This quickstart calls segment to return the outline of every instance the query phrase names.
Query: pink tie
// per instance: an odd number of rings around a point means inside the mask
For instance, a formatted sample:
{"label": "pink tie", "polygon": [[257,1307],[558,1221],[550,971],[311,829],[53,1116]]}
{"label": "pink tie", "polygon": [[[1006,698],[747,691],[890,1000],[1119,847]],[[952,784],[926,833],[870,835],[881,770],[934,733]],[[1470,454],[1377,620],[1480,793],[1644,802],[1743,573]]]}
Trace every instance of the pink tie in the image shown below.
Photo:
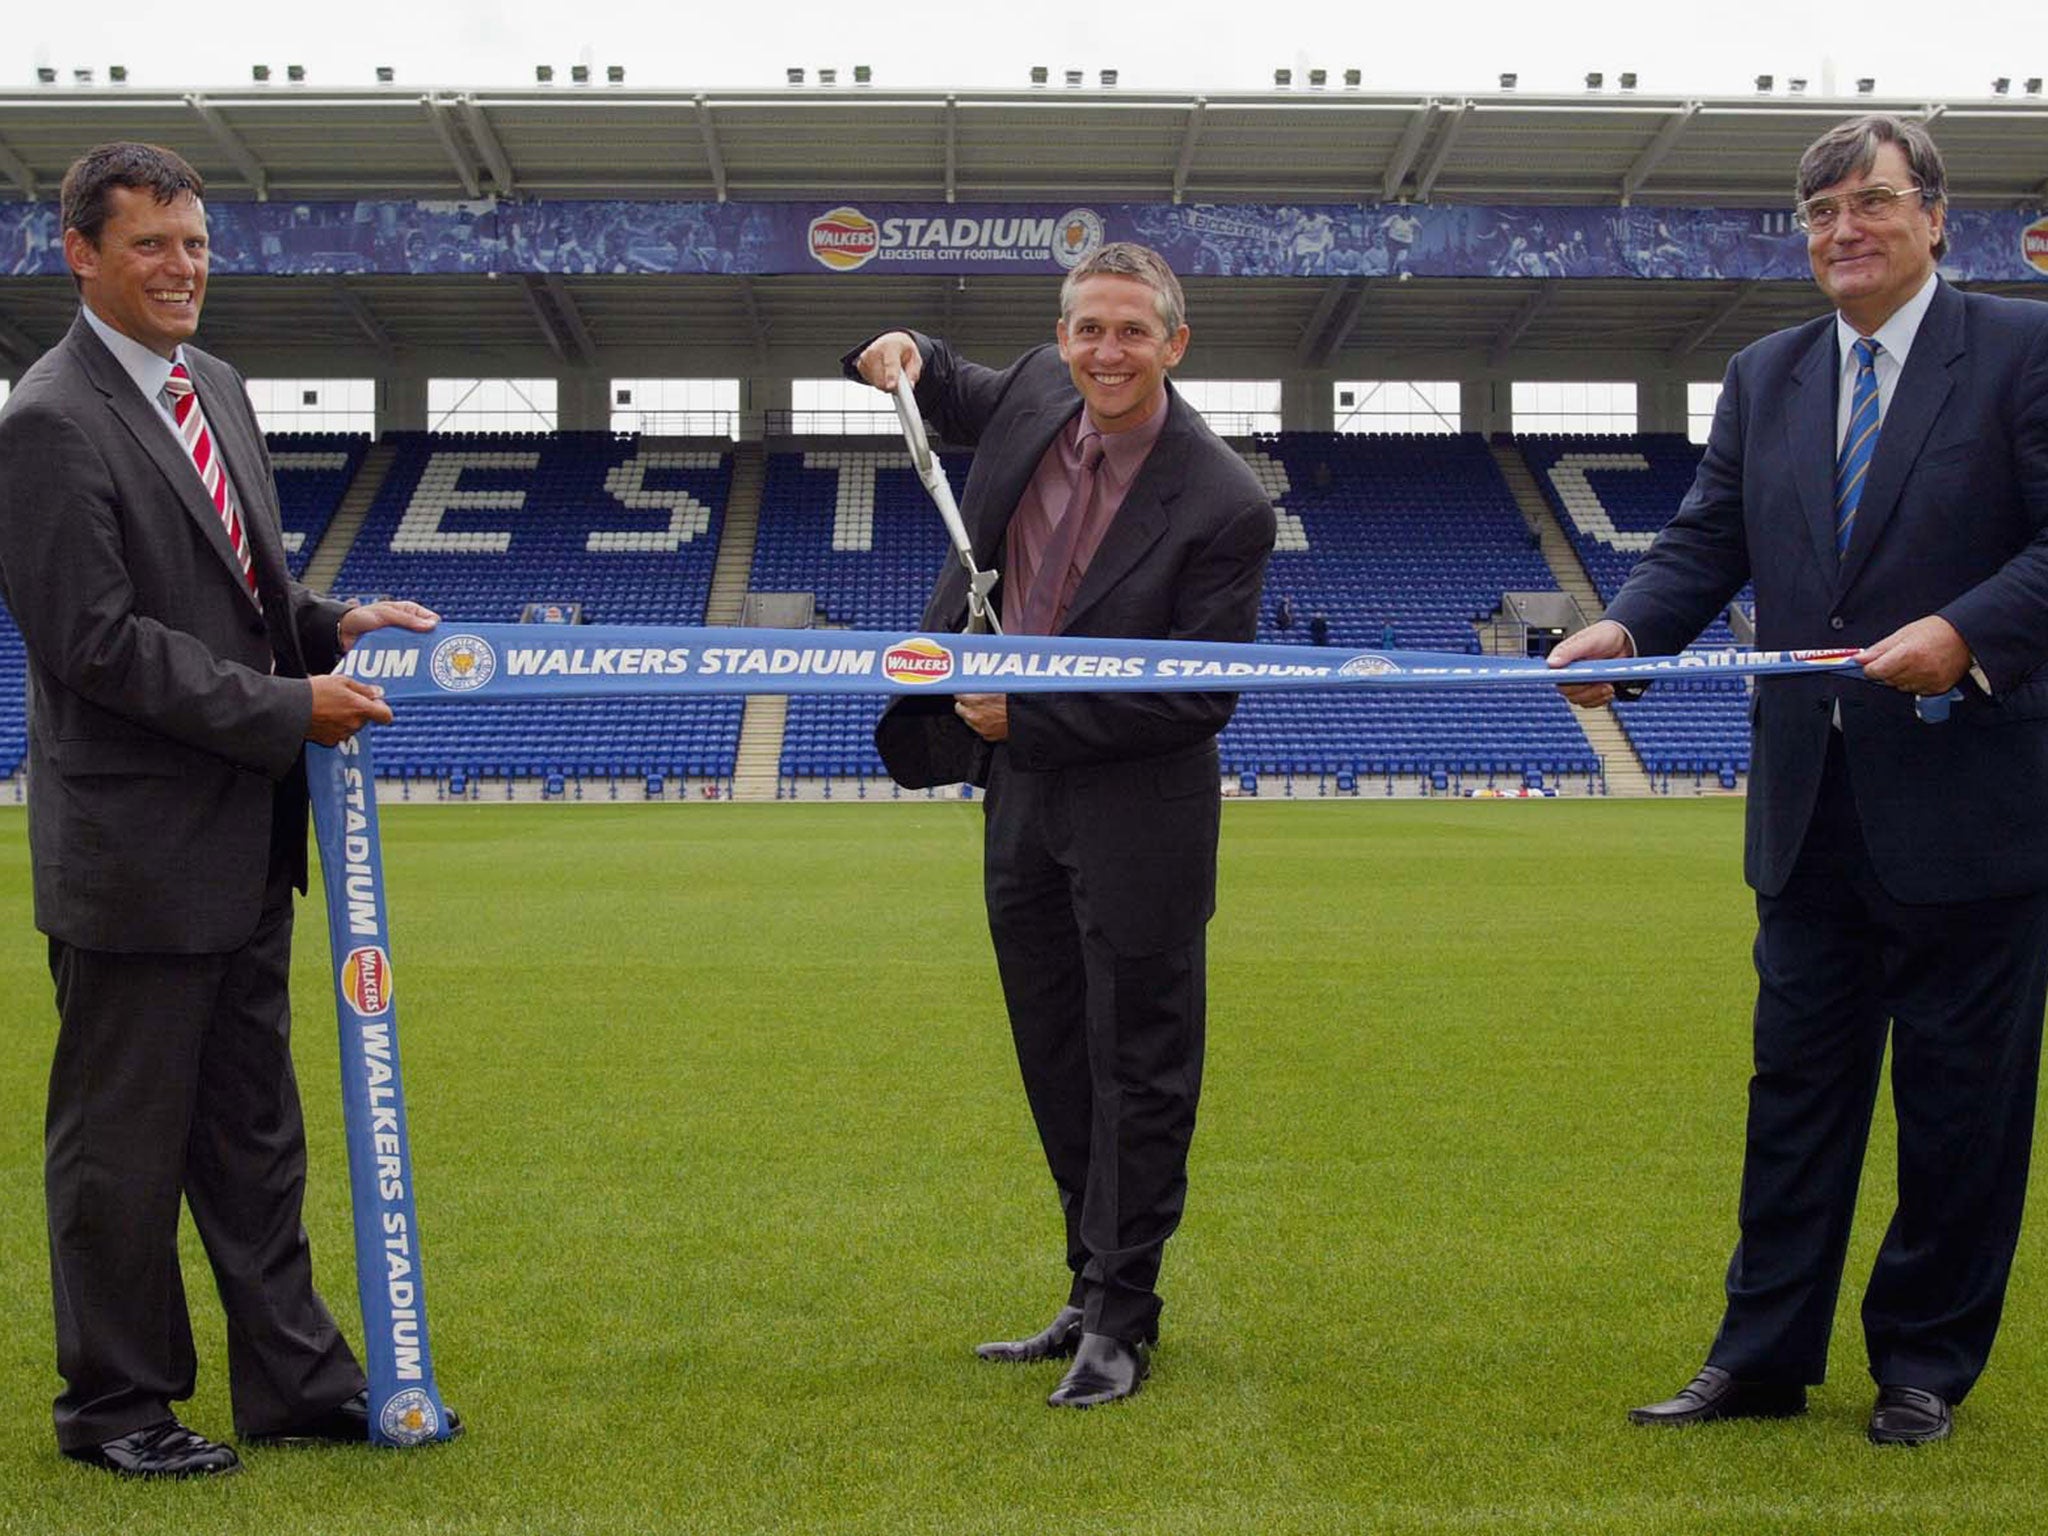
{"label": "pink tie", "polygon": [[252,560],[239,507],[196,396],[192,379],[181,361],[174,366],[164,388],[171,401],[176,424],[225,529],[249,595],[261,606],[253,571]]}
{"label": "pink tie", "polygon": [[1051,635],[1060,616],[1059,606],[1074,557],[1078,537],[1092,503],[1097,471],[1104,453],[1103,435],[1091,426],[1085,429],[1080,444],[1080,465],[1065,506],[1032,579],[1020,633]]}

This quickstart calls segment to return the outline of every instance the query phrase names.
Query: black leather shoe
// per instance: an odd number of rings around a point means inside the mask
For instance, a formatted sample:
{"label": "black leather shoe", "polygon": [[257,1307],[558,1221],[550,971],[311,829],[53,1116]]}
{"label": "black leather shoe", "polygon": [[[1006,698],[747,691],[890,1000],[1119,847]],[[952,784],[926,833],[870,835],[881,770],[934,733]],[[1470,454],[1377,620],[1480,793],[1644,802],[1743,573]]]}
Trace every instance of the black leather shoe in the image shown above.
{"label": "black leather shoe", "polygon": [[1672,1399],[1629,1410],[1629,1422],[1640,1425],[1683,1426],[1728,1419],[1793,1417],[1806,1413],[1806,1390],[1803,1385],[1738,1380],[1720,1367],[1707,1366]]}
{"label": "black leather shoe", "polygon": [[1081,1308],[1068,1305],[1061,1308],[1047,1327],[1029,1338],[1013,1341],[994,1341],[976,1345],[975,1353],[984,1360],[1012,1363],[1027,1363],[1073,1356],[1083,1333]]}
{"label": "black leather shoe", "polygon": [[1133,1344],[1105,1334],[1084,1333],[1079,1341],[1071,1367],[1047,1401],[1049,1406],[1086,1409],[1134,1396],[1149,1373],[1149,1351],[1144,1343]]}
{"label": "black leather shoe", "polygon": [[[314,1419],[286,1430],[267,1434],[240,1436],[244,1444],[261,1446],[277,1446],[299,1444],[367,1444],[370,1438],[368,1392],[364,1389]],[[446,1410],[450,1438],[459,1437],[464,1430],[460,1414],[451,1407]]]}
{"label": "black leather shoe", "polygon": [[240,1462],[232,1448],[203,1438],[171,1417],[158,1423],[93,1446],[63,1451],[68,1458],[124,1476],[138,1478],[184,1478],[230,1474],[239,1470]]}
{"label": "black leather shoe", "polygon": [[1948,1438],[1954,1428],[1949,1402],[1933,1392],[1907,1386],[1880,1386],[1868,1427],[1868,1437],[1873,1444],[1911,1446],[1927,1444]]}

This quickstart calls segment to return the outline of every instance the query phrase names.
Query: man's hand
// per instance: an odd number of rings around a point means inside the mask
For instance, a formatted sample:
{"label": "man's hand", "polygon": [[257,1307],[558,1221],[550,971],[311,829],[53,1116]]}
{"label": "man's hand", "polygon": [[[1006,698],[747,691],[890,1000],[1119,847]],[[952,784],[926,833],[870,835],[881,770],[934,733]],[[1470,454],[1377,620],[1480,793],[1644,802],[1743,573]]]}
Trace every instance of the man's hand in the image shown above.
{"label": "man's hand", "polygon": [[[1555,669],[1576,661],[1626,658],[1633,655],[1633,646],[1627,631],[1620,624],[1602,619],[1561,641],[1548,655],[1547,664]],[[1615,698],[1615,690],[1607,683],[1560,684],[1560,691],[1571,704],[1586,709],[1604,707]]]}
{"label": "man's hand", "polygon": [[397,626],[420,632],[432,630],[438,623],[439,615],[432,610],[412,601],[387,600],[355,606],[346,611],[339,622],[338,632],[341,649],[345,654],[361,635],[382,627]]}
{"label": "man's hand", "polygon": [[393,720],[392,710],[383,701],[384,689],[338,674],[328,674],[309,678],[313,696],[312,714],[306,732],[307,739],[331,748],[348,739],[367,723],[387,724]]}
{"label": "man's hand", "polygon": [[1008,735],[1007,712],[1007,696],[1003,694],[962,694],[955,697],[954,711],[959,718],[986,741],[994,743],[1006,740]]}
{"label": "man's hand", "polygon": [[863,350],[856,362],[857,370],[865,381],[877,389],[894,394],[899,376],[907,377],[914,386],[921,376],[922,360],[915,341],[905,332],[892,331],[878,337]]}
{"label": "man's hand", "polygon": [[1873,681],[1919,696],[1943,696],[1956,686],[1972,664],[1968,645],[1950,622],[1936,614],[1911,622],[1855,654],[1852,660],[1864,667],[1864,675]]}

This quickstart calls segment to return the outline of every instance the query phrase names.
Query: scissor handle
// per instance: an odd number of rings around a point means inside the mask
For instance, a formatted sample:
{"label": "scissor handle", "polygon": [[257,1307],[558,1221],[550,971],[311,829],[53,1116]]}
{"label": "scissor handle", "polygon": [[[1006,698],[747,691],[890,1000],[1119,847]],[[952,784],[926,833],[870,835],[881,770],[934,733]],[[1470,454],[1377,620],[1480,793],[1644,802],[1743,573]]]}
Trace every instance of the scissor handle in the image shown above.
{"label": "scissor handle", "polygon": [[933,459],[920,410],[915,400],[911,382],[906,374],[899,372],[893,398],[906,442],[920,476],[928,476],[932,467]]}

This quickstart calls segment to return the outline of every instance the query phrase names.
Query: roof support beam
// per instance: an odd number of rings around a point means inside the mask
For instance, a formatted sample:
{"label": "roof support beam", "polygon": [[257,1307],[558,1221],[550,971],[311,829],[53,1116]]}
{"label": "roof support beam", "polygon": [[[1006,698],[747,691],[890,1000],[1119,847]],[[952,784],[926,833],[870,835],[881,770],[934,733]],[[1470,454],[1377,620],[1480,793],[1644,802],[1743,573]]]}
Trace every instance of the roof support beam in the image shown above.
{"label": "roof support beam", "polygon": [[1620,189],[1620,202],[1625,206],[1630,204],[1635,194],[1668,155],[1686,129],[1701,110],[1702,103],[1696,100],[1686,102],[1678,111],[1667,117],[1656,134],[1624,175]]}
{"label": "roof support beam", "polygon": [[543,296],[541,277],[527,273],[519,279],[520,291],[547,345],[558,361],[566,365],[573,363],[570,348],[557,319]]}
{"label": "roof support beam", "polygon": [[35,361],[46,350],[10,319],[0,314],[0,352],[25,366]]}
{"label": "roof support beam", "polygon": [[419,99],[467,197],[474,200],[482,195],[481,183],[477,175],[473,156],[458,136],[454,120],[455,108],[451,102],[424,96]]}
{"label": "roof support beam", "polygon": [[1513,347],[1545,311],[1554,303],[1561,285],[1560,280],[1548,279],[1540,282],[1507,326],[1495,337],[1489,352],[1490,361],[1495,367],[1505,363]]}
{"label": "roof support beam", "polygon": [[710,107],[704,94],[698,93],[694,100],[703,145],[712,177],[717,201],[722,204],[729,200],[728,177]]}
{"label": "roof support beam", "polygon": [[1207,103],[1205,98],[1197,97],[1189,108],[1172,183],[1171,200],[1176,206],[1183,201],[1190,172],[1195,158]]}
{"label": "roof support beam", "polygon": [[360,294],[338,277],[329,283],[330,289],[351,320],[370,342],[382,353],[388,355],[396,351],[396,344],[391,334]]}
{"label": "roof support beam", "polygon": [[1434,185],[1472,114],[1473,109],[1471,101],[1465,100],[1447,109],[1448,117],[1428,158],[1417,179],[1416,199],[1426,202],[1430,198]]}
{"label": "roof support beam", "polygon": [[1681,362],[1701,346],[1727,321],[1747,305],[1761,287],[1761,282],[1753,280],[1743,283],[1679,340],[1666,355],[1671,362]]}
{"label": "roof support beam", "polygon": [[219,111],[203,94],[185,93],[183,99],[219,147],[235,165],[245,181],[254,191],[258,201],[267,201],[269,196],[268,176],[266,170],[245,142],[226,121]]}
{"label": "roof support beam", "polygon": [[1382,184],[1382,201],[1393,201],[1397,198],[1438,110],[1438,103],[1432,99],[1425,101],[1412,113],[1401,138],[1384,172]]}
{"label": "roof support beam", "polygon": [[482,155],[499,195],[510,196],[515,194],[515,177],[509,159],[483,107],[473,94],[465,94],[460,99],[463,120],[471,141]]}
{"label": "roof support beam", "polygon": [[1327,285],[1315,313],[1303,331],[1295,349],[1296,367],[1312,370],[1323,369],[1354,330],[1365,303],[1368,283],[1362,278],[1335,280]]}
{"label": "roof support beam", "polygon": [[760,309],[755,292],[753,279],[748,275],[739,278],[739,291],[742,305],[751,329],[757,358],[764,363],[767,359],[768,351],[769,327]]}
{"label": "roof support beam", "polygon": [[597,348],[573,295],[561,275],[550,273],[542,277],[541,282],[566,333],[578,363],[585,367],[594,366],[599,358]]}
{"label": "roof support beam", "polygon": [[4,140],[0,140],[0,172],[19,187],[26,199],[33,201],[38,199],[38,183],[32,169],[5,144]]}
{"label": "roof support beam", "polygon": [[943,115],[944,157],[944,192],[946,203],[951,204],[957,202],[957,133],[958,97],[950,94],[945,99]]}

